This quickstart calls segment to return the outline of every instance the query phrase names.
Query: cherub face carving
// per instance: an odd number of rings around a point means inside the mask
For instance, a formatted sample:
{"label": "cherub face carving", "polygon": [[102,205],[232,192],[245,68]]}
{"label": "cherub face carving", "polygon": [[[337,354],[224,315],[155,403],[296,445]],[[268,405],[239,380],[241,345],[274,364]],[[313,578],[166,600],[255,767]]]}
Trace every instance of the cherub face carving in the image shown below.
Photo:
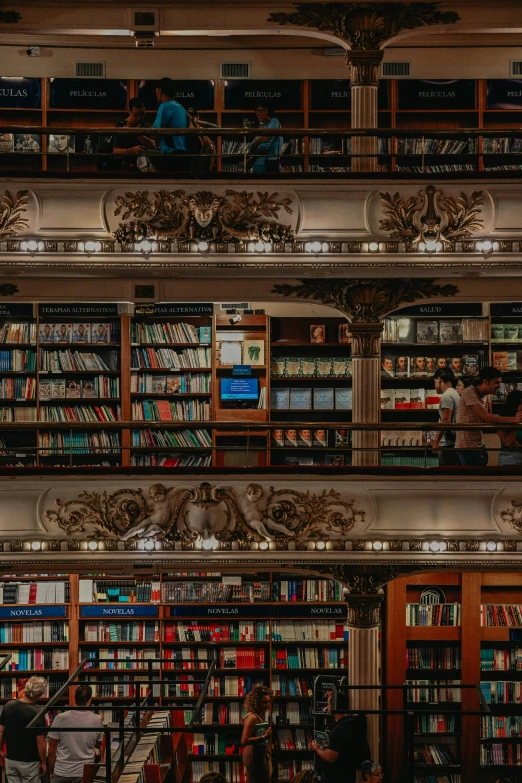
{"label": "cherub face carving", "polygon": [[203,229],[210,225],[220,205],[220,199],[217,198],[210,193],[201,192],[196,194],[189,199],[189,207],[197,222]]}

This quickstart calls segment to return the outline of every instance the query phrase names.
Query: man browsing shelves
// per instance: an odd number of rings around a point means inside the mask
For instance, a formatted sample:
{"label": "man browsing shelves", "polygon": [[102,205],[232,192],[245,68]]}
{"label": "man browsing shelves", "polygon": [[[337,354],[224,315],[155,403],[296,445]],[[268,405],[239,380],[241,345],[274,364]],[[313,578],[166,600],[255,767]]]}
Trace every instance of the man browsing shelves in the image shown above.
{"label": "man browsing shelves", "polygon": [[[335,724],[329,733],[327,748],[320,748],[315,739],[311,743],[311,749],[319,756],[318,767],[322,783],[356,783],[356,772],[362,762],[371,756],[366,733],[366,722],[364,716],[357,714],[348,715],[349,702],[347,693],[337,692],[336,709],[347,711],[333,716]],[[332,712],[332,693],[328,694],[328,712]]]}
{"label": "man browsing shelves", "polygon": [[[46,693],[47,681],[44,677],[33,676],[28,679],[20,699],[7,701],[0,716],[0,749],[5,739],[6,744],[5,759],[5,771],[10,783],[40,783],[40,777],[46,774],[46,741],[45,734],[40,734],[32,730],[26,730],[26,726],[34,719],[40,710],[37,702]],[[43,715],[37,723],[37,727],[45,727],[45,718]],[[0,750],[0,757],[4,755]]]}
{"label": "man browsing shelves", "polygon": [[[49,752],[48,757],[51,776],[51,783],[81,783],[83,775],[84,765],[94,763],[96,751],[100,749],[103,737],[101,717],[88,710],[70,710],[56,715],[49,733]],[[86,684],[77,686],[75,693],[75,702],[78,707],[90,706],[92,698],[92,687]],[[68,732],[68,728],[85,728],[86,732]]]}
{"label": "man browsing shelves", "polygon": [[[460,396],[453,386],[455,379],[453,373],[446,370],[437,370],[434,375],[434,384],[436,392],[441,395],[439,406],[439,421],[443,423],[449,423],[456,422],[458,405],[460,400]],[[455,431],[451,430],[438,430],[433,445],[433,450],[439,450],[438,457],[439,466],[453,466],[460,465],[460,461],[455,451]]]}

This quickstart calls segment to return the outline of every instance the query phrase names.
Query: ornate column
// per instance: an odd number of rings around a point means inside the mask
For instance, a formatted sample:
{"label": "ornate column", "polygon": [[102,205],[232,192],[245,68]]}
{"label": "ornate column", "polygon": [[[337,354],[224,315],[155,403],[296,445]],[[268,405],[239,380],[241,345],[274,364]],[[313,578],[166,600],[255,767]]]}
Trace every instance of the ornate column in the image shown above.
{"label": "ornate column", "polygon": [[[380,344],[384,323],[380,321],[369,322],[361,321],[353,321],[350,326],[352,338],[352,423],[370,424],[379,423],[380,419]],[[379,431],[360,431],[354,430],[352,434],[352,465],[379,466]]]}
{"label": "ornate column", "polygon": [[[378,593],[369,595],[352,592],[347,595],[349,640],[348,647],[348,679],[350,685],[381,685],[380,623],[381,625],[381,609],[384,598],[383,590]],[[349,690],[351,708],[363,710],[376,710],[380,708],[381,701],[381,690]],[[379,715],[367,715],[368,738],[373,760],[381,757],[379,745],[380,729]]]}
{"label": "ornate column", "polygon": [[[361,128],[366,129],[378,127],[378,83],[379,69],[384,54],[383,50],[363,50],[355,49],[347,52],[347,61],[350,67],[351,83],[351,129]],[[351,164],[352,171],[377,172],[377,164],[378,138],[373,137],[352,137],[352,151],[355,156],[367,154],[371,157],[353,157]]]}

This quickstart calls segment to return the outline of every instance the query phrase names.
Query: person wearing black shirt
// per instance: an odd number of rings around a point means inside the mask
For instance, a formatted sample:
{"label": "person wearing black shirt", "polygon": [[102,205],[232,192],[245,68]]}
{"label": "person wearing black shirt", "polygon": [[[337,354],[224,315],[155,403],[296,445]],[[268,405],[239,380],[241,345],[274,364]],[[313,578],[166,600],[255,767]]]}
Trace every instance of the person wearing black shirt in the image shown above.
{"label": "person wearing black shirt", "polygon": [[[155,145],[153,139],[141,134],[137,133],[135,134],[117,134],[114,139],[113,148],[114,155],[121,155],[125,156],[123,160],[123,168],[136,168],[138,157],[144,155],[148,149],[152,149]],[[146,113],[144,104],[142,100],[138,98],[134,98],[129,101],[129,113],[126,119],[118,123],[117,127],[147,128],[151,126],[145,120]]]}
{"label": "person wearing black shirt", "polygon": [[[318,756],[318,770],[322,783],[355,783],[357,770],[362,762],[371,756],[366,734],[366,720],[362,714],[348,714],[349,704],[347,694],[337,692],[337,709],[346,709],[346,713],[336,714],[333,717],[335,724],[329,733],[329,747],[324,749],[319,748],[315,740],[311,742],[311,747]],[[328,695],[328,711],[332,709],[331,703],[332,695]]]}
{"label": "person wearing black shirt", "polygon": [[[5,762],[5,770],[10,783],[40,783],[40,777],[46,774],[46,741],[45,734],[40,735],[33,731],[25,731],[27,724],[31,722],[39,712],[40,708],[37,703],[39,698],[44,695],[47,685],[46,678],[33,676],[28,679],[20,699],[7,701],[0,716],[0,748],[6,741]],[[38,727],[45,727],[45,718],[43,715],[38,722]],[[4,754],[0,750],[0,757]]]}

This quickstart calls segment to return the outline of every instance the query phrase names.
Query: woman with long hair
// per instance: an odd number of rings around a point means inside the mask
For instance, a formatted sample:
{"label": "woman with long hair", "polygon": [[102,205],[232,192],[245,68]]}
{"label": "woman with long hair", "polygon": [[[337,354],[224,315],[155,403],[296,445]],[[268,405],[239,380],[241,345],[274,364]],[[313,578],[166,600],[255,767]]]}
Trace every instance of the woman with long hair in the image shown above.
{"label": "woman with long hair", "polygon": [[361,770],[363,781],[370,783],[380,783],[383,779],[383,775],[381,766],[378,762],[370,760],[366,760],[361,765]]}
{"label": "woman with long hair", "polygon": [[267,718],[267,712],[269,713],[271,706],[271,692],[269,688],[263,685],[258,685],[246,696],[245,707],[246,712],[241,740],[243,748],[243,761],[247,783],[270,783],[272,775],[271,750],[270,741],[272,731]]}
{"label": "woman with long hair", "polygon": [[[505,431],[499,430],[497,433],[501,441],[501,448],[498,461],[499,466],[522,466],[522,429]],[[522,390],[518,389],[514,389],[508,395],[504,403],[501,415],[508,417],[514,417],[520,411],[522,411]]]}

